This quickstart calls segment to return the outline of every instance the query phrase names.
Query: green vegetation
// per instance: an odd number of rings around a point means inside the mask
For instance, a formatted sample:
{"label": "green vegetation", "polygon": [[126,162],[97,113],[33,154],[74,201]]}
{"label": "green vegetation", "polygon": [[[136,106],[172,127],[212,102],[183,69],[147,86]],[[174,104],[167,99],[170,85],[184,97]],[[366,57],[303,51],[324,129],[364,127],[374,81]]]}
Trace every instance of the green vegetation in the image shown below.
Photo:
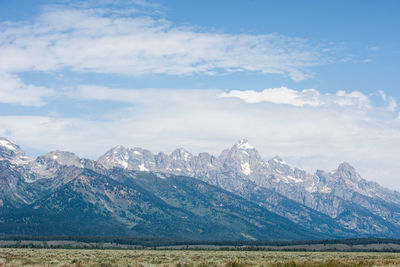
{"label": "green vegetation", "polygon": [[396,253],[360,253],[338,252],[277,252],[255,251],[212,251],[160,250],[79,250],[57,249],[32,249],[0,248],[0,266],[144,266],[166,266],[195,267],[218,266],[224,267],[269,266],[372,266],[396,266],[400,265],[400,254]]}
{"label": "green vegetation", "polygon": [[70,249],[74,248],[99,249],[163,249],[173,249],[200,250],[198,249],[221,250],[240,250],[287,251],[323,251],[364,252],[400,252],[400,239],[371,238],[318,240],[288,241],[212,241],[180,240],[150,237],[150,238],[129,237],[71,236],[0,236],[0,247],[11,248],[49,248]]}

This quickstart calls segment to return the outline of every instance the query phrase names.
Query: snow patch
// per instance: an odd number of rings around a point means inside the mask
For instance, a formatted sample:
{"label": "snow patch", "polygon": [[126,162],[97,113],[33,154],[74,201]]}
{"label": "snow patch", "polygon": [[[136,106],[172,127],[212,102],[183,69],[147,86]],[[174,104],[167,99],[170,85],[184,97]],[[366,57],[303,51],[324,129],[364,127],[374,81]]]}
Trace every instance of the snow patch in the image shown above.
{"label": "snow patch", "polygon": [[182,152],[185,161],[187,161],[189,157],[190,154],[184,150],[182,148],[181,150],[181,154]]}
{"label": "snow patch", "polygon": [[144,163],[143,163],[137,167],[140,169],[138,170],[142,171],[146,171],[146,172],[150,170],[148,169],[144,166]]}
{"label": "snow patch", "polygon": [[248,162],[244,162],[246,163],[242,163],[241,166],[241,167],[243,174],[247,175],[247,176],[251,174],[252,172],[250,166]]}
{"label": "snow patch", "polygon": [[15,151],[16,149],[15,145],[14,145],[10,142],[6,140],[0,139],[0,146],[2,146],[8,149],[8,150],[12,150]]}
{"label": "snow patch", "polygon": [[305,190],[311,193],[315,192],[316,190],[315,182],[313,180],[310,186],[305,188]]}
{"label": "snow patch", "polygon": [[124,169],[128,168],[128,162],[127,161],[119,160],[117,158],[116,163],[120,165],[124,168],[126,168]]}
{"label": "snow patch", "polygon": [[253,149],[254,147],[249,144],[246,139],[244,139],[240,140],[237,144],[237,147],[240,149]]}
{"label": "snow patch", "polygon": [[27,156],[19,156],[19,157],[11,159],[11,162],[16,165],[24,165],[29,163],[35,160]]}
{"label": "snow patch", "polygon": [[288,175],[287,178],[295,182],[295,183],[299,183],[303,181],[302,180],[294,177],[290,175]]}

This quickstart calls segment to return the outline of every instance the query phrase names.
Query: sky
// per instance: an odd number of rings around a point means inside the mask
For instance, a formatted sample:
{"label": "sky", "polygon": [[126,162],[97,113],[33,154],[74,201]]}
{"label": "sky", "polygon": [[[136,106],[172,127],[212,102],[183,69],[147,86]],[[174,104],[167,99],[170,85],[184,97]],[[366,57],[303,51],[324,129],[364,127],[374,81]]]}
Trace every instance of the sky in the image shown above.
{"label": "sky", "polygon": [[313,172],[317,169],[332,170],[345,161],[354,166],[365,178],[400,191],[400,116],[398,104],[400,97],[400,2],[395,0],[377,1],[364,0],[342,1],[232,1],[134,0],[128,1],[0,0],[0,135],[18,144],[32,157],[57,149],[72,151],[81,157],[96,159],[110,148],[119,145],[147,148],[154,152],[169,152],[181,146],[194,154],[207,151],[217,155],[240,139],[246,138],[266,160],[278,155],[291,165]]}

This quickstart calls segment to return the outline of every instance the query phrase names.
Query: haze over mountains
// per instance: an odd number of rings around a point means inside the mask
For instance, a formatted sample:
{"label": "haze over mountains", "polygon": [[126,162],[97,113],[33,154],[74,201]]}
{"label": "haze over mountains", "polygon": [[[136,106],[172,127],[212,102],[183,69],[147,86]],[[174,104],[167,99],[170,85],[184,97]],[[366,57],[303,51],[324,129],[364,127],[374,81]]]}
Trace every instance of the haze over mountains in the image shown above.
{"label": "haze over mountains", "polygon": [[145,149],[119,146],[112,148],[97,160],[81,159],[71,152],[53,151],[35,159],[27,157],[20,147],[6,139],[0,137],[0,234],[55,235],[87,235],[154,236],[188,239],[227,240],[276,240],[357,237],[377,237],[400,238],[400,193],[383,187],[374,182],[364,180],[349,163],[341,163],[336,170],[329,172],[319,170],[312,174],[290,166],[279,157],[264,161],[255,148],[243,139],[216,156],[205,153],[194,155],[181,148],[167,154],[162,152],[155,154]]}

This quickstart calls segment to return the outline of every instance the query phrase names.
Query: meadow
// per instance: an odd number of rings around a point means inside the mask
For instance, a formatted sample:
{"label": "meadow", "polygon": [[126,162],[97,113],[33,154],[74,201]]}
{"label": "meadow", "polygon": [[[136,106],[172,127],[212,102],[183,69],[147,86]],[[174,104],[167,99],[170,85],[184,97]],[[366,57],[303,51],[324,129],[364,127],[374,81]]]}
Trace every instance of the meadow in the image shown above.
{"label": "meadow", "polygon": [[177,266],[191,266],[195,267],[218,266],[238,266],[349,266],[400,266],[400,253],[348,252],[282,252],[260,251],[232,251],[202,250],[132,250],[76,249],[40,249],[18,248],[0,248],[0,266]]}

